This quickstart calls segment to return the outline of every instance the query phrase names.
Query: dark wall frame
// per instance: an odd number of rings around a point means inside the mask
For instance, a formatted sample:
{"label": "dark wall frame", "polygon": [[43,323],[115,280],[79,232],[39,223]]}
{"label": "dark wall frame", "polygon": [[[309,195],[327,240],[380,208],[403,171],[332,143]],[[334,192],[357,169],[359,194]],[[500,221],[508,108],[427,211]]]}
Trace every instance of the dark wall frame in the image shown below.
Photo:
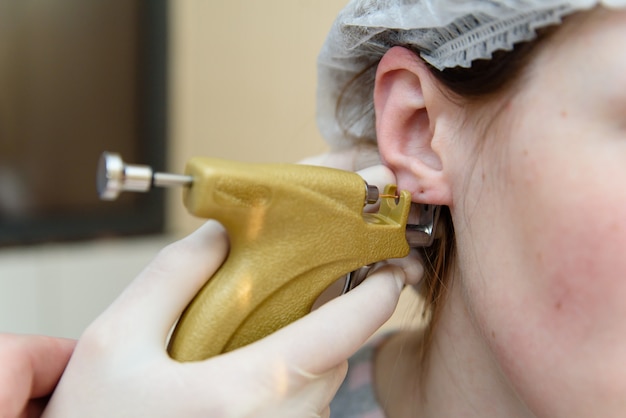
{"label": "dark wall frame", "polygon": [[[85,209],[77,208],[61,211],[26,213],[16,217],[0,216],[0,246],[9,246],[50,242],[73,241],[118,236],[161,233],[164,229],[165,217],[164,193],[159,189],[146,194],[134,194],[114,202],[98,202]],[[167,68],[168,50],[167,0],[138,0],[137,41],[138,61],[136,79],[136,113],[135,154],[131,157],[140,160],[127,162],[148,164],[160,171],[164,170],[166,165],[167,101]],[[90,155],[83,164],[93,170],[75,174],[91,176],[95,195],[95,176],[98,156]],[[115,151],[103,143],[102,150]],[[43,170],[40,175],[47,176]]]}

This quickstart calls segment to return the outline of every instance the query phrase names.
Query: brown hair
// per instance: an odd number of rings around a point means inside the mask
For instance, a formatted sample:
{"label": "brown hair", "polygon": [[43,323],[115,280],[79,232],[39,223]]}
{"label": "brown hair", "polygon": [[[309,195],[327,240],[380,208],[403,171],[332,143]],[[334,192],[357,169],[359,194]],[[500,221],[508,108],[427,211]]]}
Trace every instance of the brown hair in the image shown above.
{"label": "brown hair", "polygon": [[[490,60],[478,60],[473,63],[471,68],[450,68],[440,71],[430,66],[431,71],[445,89],[445,93],[453,95],[453,99],[469,105],[483,103],[489,99],[513,93],[522,80],[524,72],[540,44],[551,35],[555,27],[539,30],[538,36],[534,41],[517,44],[512,51],[497,51]],[[426,364],[425,360],[431,346],[434,328],[439,318],[446,296],[446,289],[452,277],[453,265],[456,249],[454,227],[449,209],[443,206],[437,227],[437,237],[432,246],[420,249],[424,264],[425,274],[420,287],[420,294],[424,300],[423,317],[428,321],[424,332],[421,356],[422,364]],[[356,112],[345,109],[351,98],[364,96],[363,90],[373,91],[373,74],[376,68],[377,63],[364,69],[347,84],[339,97],[337,105],[337,120],[347,135],[351,126],[358,118],[369,117],[373,115],[372,103],[365,104],[362,110]],[[418,59],[419,51],[409,46],[399,45],[413,51]],[[359,142],[365,142],[368,138],[352,138]],[[343,98],[349,98],[345,103]],[[346,116],[352,114],[352,119]]]}

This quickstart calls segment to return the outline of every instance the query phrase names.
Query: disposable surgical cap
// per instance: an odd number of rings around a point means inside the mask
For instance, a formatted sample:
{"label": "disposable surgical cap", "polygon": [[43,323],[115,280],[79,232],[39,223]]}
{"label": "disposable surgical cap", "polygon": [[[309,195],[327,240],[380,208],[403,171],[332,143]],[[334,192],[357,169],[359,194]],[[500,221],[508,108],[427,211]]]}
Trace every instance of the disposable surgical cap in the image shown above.
{"label": "disposable surgical cap", "polygon": [[[626,7],[626,0],[606,0],[602,1],[584,0],[502,0],[498,1],[480,0],[352,0],[340,13],[334,23],[318,58],[318,83],[317,116],[319,129],[327,141],[332,145],[340,147],[350,144],[353,138],[374,142],[373,108],[364,108],[365,103],[371,102],[375,65],[391,47],[399,45],[407,46],[420,52],[421,58],[439,70],[454,67],[470,67],[476,59],[490,59],[496,50],[511,50],[516,43],[533,40],[539,28],[560,23],[564,16],[600,5],[607,7]],[[363,88],[354,90],[352,94],[342,96],[342,112],[351,122],[347,132],[336,121],[337,103],[347,84],[365,70],[368,77],[360,78]]]}

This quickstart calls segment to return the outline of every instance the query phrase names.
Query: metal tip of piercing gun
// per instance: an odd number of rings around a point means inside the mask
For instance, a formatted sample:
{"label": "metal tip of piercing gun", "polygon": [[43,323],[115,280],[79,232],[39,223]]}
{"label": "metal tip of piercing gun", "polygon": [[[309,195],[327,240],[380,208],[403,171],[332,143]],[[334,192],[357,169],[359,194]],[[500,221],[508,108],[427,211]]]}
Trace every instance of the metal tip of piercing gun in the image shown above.
{"label": "metal tip of piercing gun", "polygon": [[[432,245],[440,209],[436,206],[411,204],[410,194],[388,184],[382,193],[374,186],[368,185],[358,174],[330,168],[293,164],[269,164],[245,163],[208,158],[195,157],[188,161],[184,174],[157,173],[150,166],[125,164],[119,154],[106,152],[100,158],[97,174],[97,189],[101,200],[115,200],[122,191],[146,192],[155,186],[183,186],[183,204],[195,216],[219,221],[226,229],[230,242],[230,250],[226,261],[189,304],[176,325],[169,342],[168,351],[173,358],[182,361],[200,360],[241,347],[267,335],[307,314],[321,293],[338,278],[346,276],[344,292],[351,290],[363,281],[375,263],[392,258],[406,257],[411,248]],[[363,211],[365,205],[379,204],[376,212]]]}

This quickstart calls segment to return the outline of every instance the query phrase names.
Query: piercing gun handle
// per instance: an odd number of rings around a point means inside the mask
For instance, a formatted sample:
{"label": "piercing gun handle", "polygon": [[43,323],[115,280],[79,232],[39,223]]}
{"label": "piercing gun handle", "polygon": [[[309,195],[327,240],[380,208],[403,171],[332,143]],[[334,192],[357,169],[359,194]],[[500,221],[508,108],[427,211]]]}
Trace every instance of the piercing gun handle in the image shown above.
{"label": "piercing gun handle", "polygon": [[[225,262],[214,276],[210,278],[183,313],[170,339],[168,350],[173,358],[182,361],[202,360],[240,347],[262,338],[307,314],[320,294],[334,281],[357,268],[386,259],[406,256],[410,250],[404,233],[412,199],[407,191],[400,193],[398,199],[382,198],[379,213],[363,214],[363,208],[367,193],[363,180],[357,174],[329,168],[287,164],[250,164],[206,158],[194,158],[187,164],[186,175],[193,178],[193,183],[185,187],[183,199],[186,207],[192,215],[219,220],[226,228],[230,241],[230,252]],[[388,185],[384,195],[396,195],[396,187]]]}

